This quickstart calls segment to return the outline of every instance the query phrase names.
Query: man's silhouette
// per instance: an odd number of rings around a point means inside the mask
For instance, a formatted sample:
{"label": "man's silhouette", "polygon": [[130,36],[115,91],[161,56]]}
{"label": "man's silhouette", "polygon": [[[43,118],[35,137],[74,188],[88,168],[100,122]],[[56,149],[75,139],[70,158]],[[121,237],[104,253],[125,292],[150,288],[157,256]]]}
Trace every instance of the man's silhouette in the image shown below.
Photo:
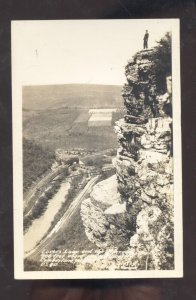
{"label": "man's silhouette", "polygon": [[144,36],[144,40],[143,38],[144,42],[143,46],[145,50],[146,49],[148,48],[148,42],[149,34],[147,29],[146,32]]}

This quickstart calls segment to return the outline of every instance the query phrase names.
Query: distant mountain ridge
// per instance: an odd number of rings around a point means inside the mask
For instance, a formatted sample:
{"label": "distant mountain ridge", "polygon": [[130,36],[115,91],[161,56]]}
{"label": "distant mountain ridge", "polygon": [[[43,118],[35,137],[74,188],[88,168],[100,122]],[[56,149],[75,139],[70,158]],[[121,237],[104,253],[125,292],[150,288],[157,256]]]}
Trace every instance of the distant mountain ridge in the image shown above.
{"label": "distant mountain ridge", "polygon": [[83,84],[62,84],[57,85],[51,85],[29,86],[23,86],[23,109],[35,110],[40,109],[49,109],[61,107],[73,107],[96,108],[113,108],[123,106],[123,100],[121,94],[122,86],[114,85]]}

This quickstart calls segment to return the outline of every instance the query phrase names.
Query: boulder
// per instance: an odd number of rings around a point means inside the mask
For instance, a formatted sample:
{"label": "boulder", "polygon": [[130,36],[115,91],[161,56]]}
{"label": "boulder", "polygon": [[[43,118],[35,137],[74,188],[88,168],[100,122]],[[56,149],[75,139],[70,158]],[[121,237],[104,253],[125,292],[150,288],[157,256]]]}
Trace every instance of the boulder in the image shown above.
{"label": "boulder", "polygon": [[81,215],[85,229],[86,234],[90,241],[96,244],[98,247],[106,249],[110,247],[115,247],[120,248],[123,244],[125,247],[129,244],[129,240],[131,233],[132,229],[131,224],[131,216],[127,213],[126,206],[126,202],[122,203],[120,195],[117,189],[117,180],[115,175],[107,179],[102,181],[95,185],[89,198],[83,201],[81,207]]}

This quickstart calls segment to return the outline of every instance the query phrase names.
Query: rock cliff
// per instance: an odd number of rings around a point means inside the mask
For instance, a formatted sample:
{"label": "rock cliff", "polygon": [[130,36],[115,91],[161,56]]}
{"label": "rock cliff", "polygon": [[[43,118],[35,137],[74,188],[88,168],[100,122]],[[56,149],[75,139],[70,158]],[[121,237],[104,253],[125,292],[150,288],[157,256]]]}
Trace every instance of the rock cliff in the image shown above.
{"label": "rock cliff", "polygon": [[[116,170],[116,176],[99,183],[94,189],[89,198],[82,203],[81,213],[87,236],[101,248],[114,248],[126,251],[126,255],[131,259],[129,266],[134,265],[138,269],[172,269],[174,264],[173,245],[173,171],[172,148],[172,104],[171,77],[166,74],[160,78],[156,68],[157,60],[155,60],[157,48],[140,51],[130,60],[125,68],[127,83],[123,86],[122,94],[127,113],[124,118],[116,122],[114,129],[117,135],[119,146],[114,163]],[[101,261],[103,257],[96,258]]]}
{"label": "rock cliff", "polygon": [[110,247],[116,247],[125,249],[129,245],[129,241],[130,237],[133,233],[131,224],[131,216],[126,210],[126,204],[122,203],[120,195],[117,189],[118,188],[117,184],[116,175],[114,175],[109,178],[98,183],[94,188],[88,199],[84,200],[81,206],[81,216],[84,224],[87,237],[99,247],[106,249]]}

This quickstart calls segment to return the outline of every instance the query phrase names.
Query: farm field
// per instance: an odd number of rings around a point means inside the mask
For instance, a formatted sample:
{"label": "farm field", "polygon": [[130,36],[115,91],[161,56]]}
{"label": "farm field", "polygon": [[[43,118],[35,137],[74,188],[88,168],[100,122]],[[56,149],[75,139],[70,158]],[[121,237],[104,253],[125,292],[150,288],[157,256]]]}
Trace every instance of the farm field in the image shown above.
{"label": "farm field", "polygon": [[[121,95],[122,86],[106,85],[84,84],[64,84],[60,85],[24,86],[23,89],[23,137],[31,141],[45,149],[49,150],[53,152],[58,148],[63,148],[67,149],[80,148],[101,150],[118,146],[117,145],[116,137],[111,126],[101,126],[98,128],[88,127],[88,121],[90,117],[89,109],[117,109],[123,106],[123,101]],[[123,116],[124,113],[112,112],[112,125],[118,119]]]}
{"label": "farm field", "polygon": [[[115,121],[123,117],[124,112],[120,110],[122,100],[120,95],[121,87],[117,86],[85,85],[59,85],[55,86],[32,86],[23,88],[23,149],[24,183],[24,190],[28,189],[31,185],[34,182],[50,169],[52,163],[53,163],[55,151],[59,149],[71,150],[81,148],[85,150],[92,150],[98,153],[103,150],[112,149],[117,149],[117,140],[113,129],[113,125]],[[112,117],[111,126],[105,126],[89,127],[88,122],[91,115],[89,111],[98,110],[96,109],[111,110]]]}
{"label": "farm field", "polygon": [[[88,127],[88,121],[89,117],[88,110],[69,108],[59,108],[57,109],[40,110],[30,114],[26,109],[23,113],[24,114],[23,129],[23,134],[26,139],[30,140],[44,149],[48,149],[53,152],[58,148],[63,148],[68,149],[79,148],[101,150],[109,148],[117,147],[117,143],[116,136],[113,130],[112,126]],[[123,113],[118,113],[118,117],[123,117]],[[114,119],[116,118],[114,113]]]}
{"label": "farm field", "polygon": [[[112,159],[116,152],[117,146],[117,139],[113,129],[113,126],[116,121],[124,116],[125,112],[122,110],[121,87],[117,86],[77,85],[61,85],[57,86],[23,87],[23,149],[24,171],[25,176],[24,183],[27,191],[33,182],[39,181],[50,168],[55,159],[55,153],[57,149],[72,151],[79,149],[92,153],[79,158],[88,170],[95,169],[99,174],[106,165],[112,165]],[[80,214],[80,204],[67,224],[58,234],[51,245],[51,247],[57,249],[66,248],[69,250],[96,249],[96,246],[90,242],[86,236]],[[53,215],[50,211],[50,204],[52,208],[52,198],[56,199],[55,193],[45,205],[43,210],[38,217],[33,219],[27,230],[29,247],[38,240],[31,239],[34,229],[31,224],[36,224],[37,227],[41,226],[40,223],[45,214],[49,211],[53,220],[47,226],[51,228],[56,225],[63,212],[65,213],[69,206],[61,207],[59,211]],[[102,109],[104,113],[100,112],[97,116],[98,126],[89,126],[89,119],[97,109]],[[110,124],[107,126],[101,121],[107,114],[110,108]],[[36,266],[29,261],[25,263],[25,267],[29,270]],[[67,201],[67,205],[77,196],[78,190],[74,189],[76,193]],[[110,176],[110,171],[106,171],[104,175]],[[44,223],[46,227],[46,221]]]}

